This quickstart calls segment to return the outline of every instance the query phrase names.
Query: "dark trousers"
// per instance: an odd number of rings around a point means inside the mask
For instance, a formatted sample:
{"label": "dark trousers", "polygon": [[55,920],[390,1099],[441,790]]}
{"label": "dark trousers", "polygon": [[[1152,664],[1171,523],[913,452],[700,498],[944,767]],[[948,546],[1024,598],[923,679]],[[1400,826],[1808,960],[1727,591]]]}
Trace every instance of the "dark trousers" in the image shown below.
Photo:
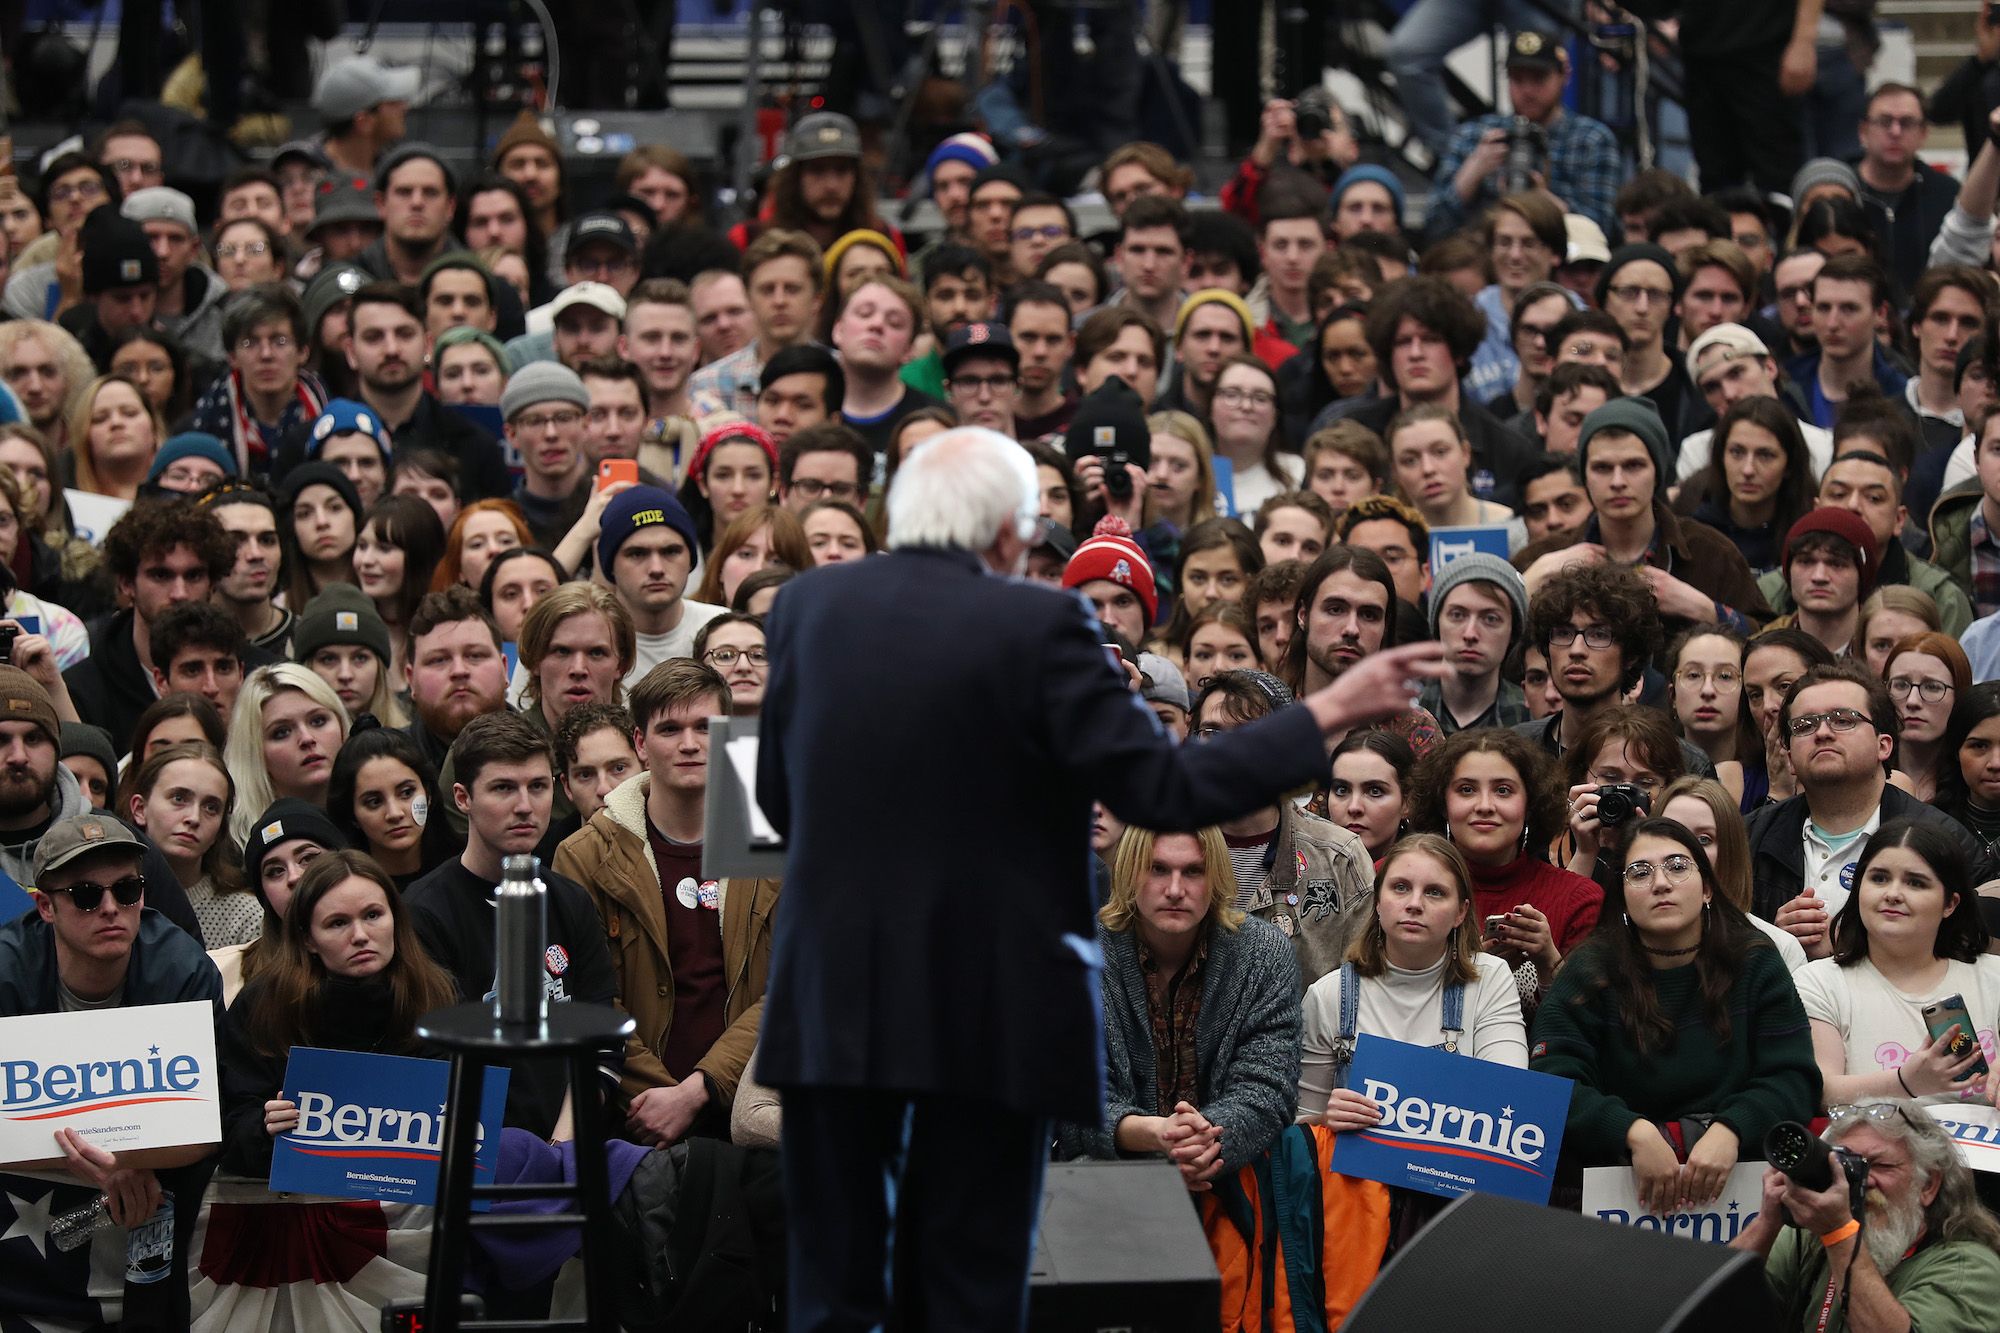
{"label": "dark trousers", "polygon": [[1760,191],[1785,193],[1803,160],[1802,99],[1784,96],[1778,88],[1779,47],[1764,51],[1686,57],[1685,64],[1686,101],[1691,141],[1703,191],[1710,192],[1752,182]]}
{"label": "dark trousers", "polygon": [[[1258,137],[1262,112],[1259,41],[1266,0],[1218,0],[1211,19],[1213,87],[1224,111],[1231,157],[1245,153]],[[1275,95],[1290,99],[1322,80],[1331,0],[1277,0]]]}
{"label": "dark trousers", "polygon": [[781,1149],[787,1222],[789,1328],[795,1333],[843,1333],[894,1326],[931,1333],[1023,1329],[1027,1311],[1027,1279],[1049,1145],[1049,1122],[979,1101],[844,1089],[786,1088]]}

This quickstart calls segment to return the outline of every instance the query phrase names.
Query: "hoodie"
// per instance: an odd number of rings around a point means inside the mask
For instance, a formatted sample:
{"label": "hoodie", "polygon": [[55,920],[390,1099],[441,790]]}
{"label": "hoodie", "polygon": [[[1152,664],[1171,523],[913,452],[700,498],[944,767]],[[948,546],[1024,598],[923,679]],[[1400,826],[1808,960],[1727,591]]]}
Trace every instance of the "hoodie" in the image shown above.
{"label": "hoodie", "polygon": [[217,274],[201,266],[190,266],[183,278],[184,300],[183,314],[174,317],[160,316],[157,322],[168,332],[176,336],[191,357],[220,364],[227,361],[222,332],[224,299],[229,295],[227,286]]}
{"label": "hoodie", "polygon": [[[91,812],[78,780],[64,764],[56,767],[56,789],[52,799],[53,814],[26,835],[0,832],[0,870],[25,889],[34,887],[33,858],[42,836],[59,820]],[[187,933],[200,949],[202,937],[194,911],[166,858],[142,831],[134,830],[142,845],[141,872],[147,883],[145,905]]]}

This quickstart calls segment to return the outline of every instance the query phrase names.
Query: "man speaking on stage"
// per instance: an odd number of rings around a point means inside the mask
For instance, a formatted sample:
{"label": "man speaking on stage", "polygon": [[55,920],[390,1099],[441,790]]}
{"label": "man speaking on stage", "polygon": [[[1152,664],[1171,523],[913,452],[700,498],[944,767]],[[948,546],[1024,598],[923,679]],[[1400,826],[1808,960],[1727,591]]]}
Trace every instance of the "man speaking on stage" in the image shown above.
{"label": "man speaking on stage", "polygon": [[1323,736],[1409,709],[1422,683],[1444,672],[1439,644],[1410,645],[1367,658],[1300,703],[1196,746],[1177,748],[1107,656],[1103,632],[1080,597],[1015,579],[1037,534],[1035,462],[1016,442],[988,430],[958,427],[922,444],[900,466],[888,499],[889,555],[807,573],[782,589],[769,621],[770,672],[762,713],[757,799],[789,845],[755,1074],[782,1091],[790,1328],[814,1331],[901,1328],[1019,1330],[1053,1120],[1101,1121],[1103,1063],[1089,840],[1093,799],[1127,822],[1163,832],[1219,824],[1327,775]]}

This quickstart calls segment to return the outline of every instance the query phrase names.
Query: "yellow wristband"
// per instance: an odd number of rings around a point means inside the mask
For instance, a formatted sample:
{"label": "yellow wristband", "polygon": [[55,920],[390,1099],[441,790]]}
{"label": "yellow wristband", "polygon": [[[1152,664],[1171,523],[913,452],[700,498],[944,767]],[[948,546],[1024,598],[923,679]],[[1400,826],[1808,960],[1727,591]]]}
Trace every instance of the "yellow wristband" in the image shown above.
{"label": "yellow wristband", "polygon": [[1830,1232],[1820,1235],[1819,1239],[1824,1247],[1831,1248],[1857,1235],[1861,1228],[1859,1220],[1851,1219],[1846,1223]]}

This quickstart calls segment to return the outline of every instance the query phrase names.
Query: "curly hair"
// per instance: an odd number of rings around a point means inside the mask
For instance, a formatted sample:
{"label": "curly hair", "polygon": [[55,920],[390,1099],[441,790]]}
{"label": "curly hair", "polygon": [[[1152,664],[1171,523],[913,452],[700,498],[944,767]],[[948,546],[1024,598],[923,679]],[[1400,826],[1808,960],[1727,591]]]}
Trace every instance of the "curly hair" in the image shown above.
{"label": "curly hair", "polygon": [[1683,776],[1686,763],[1669,714],[1661,708],[1642,705],[1615,704],[1595,710],[1585,723],[1578,738],[1563,756],[1564,778],[1570,786],[1594,781],[1589,774],[1598,754],[1612,741],[1623,741],[1629,756],[1659,777],[1663,785]]}
{"label": "curly hair", "polygon": [[1472,303],[1443,277],[1419,276],[1400,279],[1385,286],[1370,305],[1365,336],[1377,360],[1380,375],[1391,388],[1397,387],[1391,360],[1396,331],[1405,318],[1410,318],[1445,341],[1462,376],[1486,333],[1486,319]]}
{"label": "curly hair", "polygon": [[177,546],[188,546],[205,565],[211,584],[228,575],[236,560],[236,541],[207,510],[179,497],[141,500],[111,527],[103,542],[106,563],[118,581],[135,581],[146,557],[165,553]]}
{"label": "curly hair", "polygon": [[1405,789],[1409,797],[1409,828],[1444,834],[1447,828],[1446,793],[1463,758],[1481,752],[1497,755],[1515,769],[1527,798],[1527,847],[1546,847],[1566,822],[1565,795],[1554,774],[1554,761],[1537,743],[1519,733],[1506,728],[1478,728],[1452,733],[1419,759]]}
{"label": "curly hair", "polygon": [[1579,610],[1593,613],[1609,626],[1622,660],[1621,689],[1628,690],[1638,680],[1653,649],[1663,636],[1655,598],[1641,576],[1623,565],[1601,562],[1569,566],[1547,580],[1535,594],[1530,605],[1528,645],[1549,655],[1551,633],[1556,627],[1568,624]]}

